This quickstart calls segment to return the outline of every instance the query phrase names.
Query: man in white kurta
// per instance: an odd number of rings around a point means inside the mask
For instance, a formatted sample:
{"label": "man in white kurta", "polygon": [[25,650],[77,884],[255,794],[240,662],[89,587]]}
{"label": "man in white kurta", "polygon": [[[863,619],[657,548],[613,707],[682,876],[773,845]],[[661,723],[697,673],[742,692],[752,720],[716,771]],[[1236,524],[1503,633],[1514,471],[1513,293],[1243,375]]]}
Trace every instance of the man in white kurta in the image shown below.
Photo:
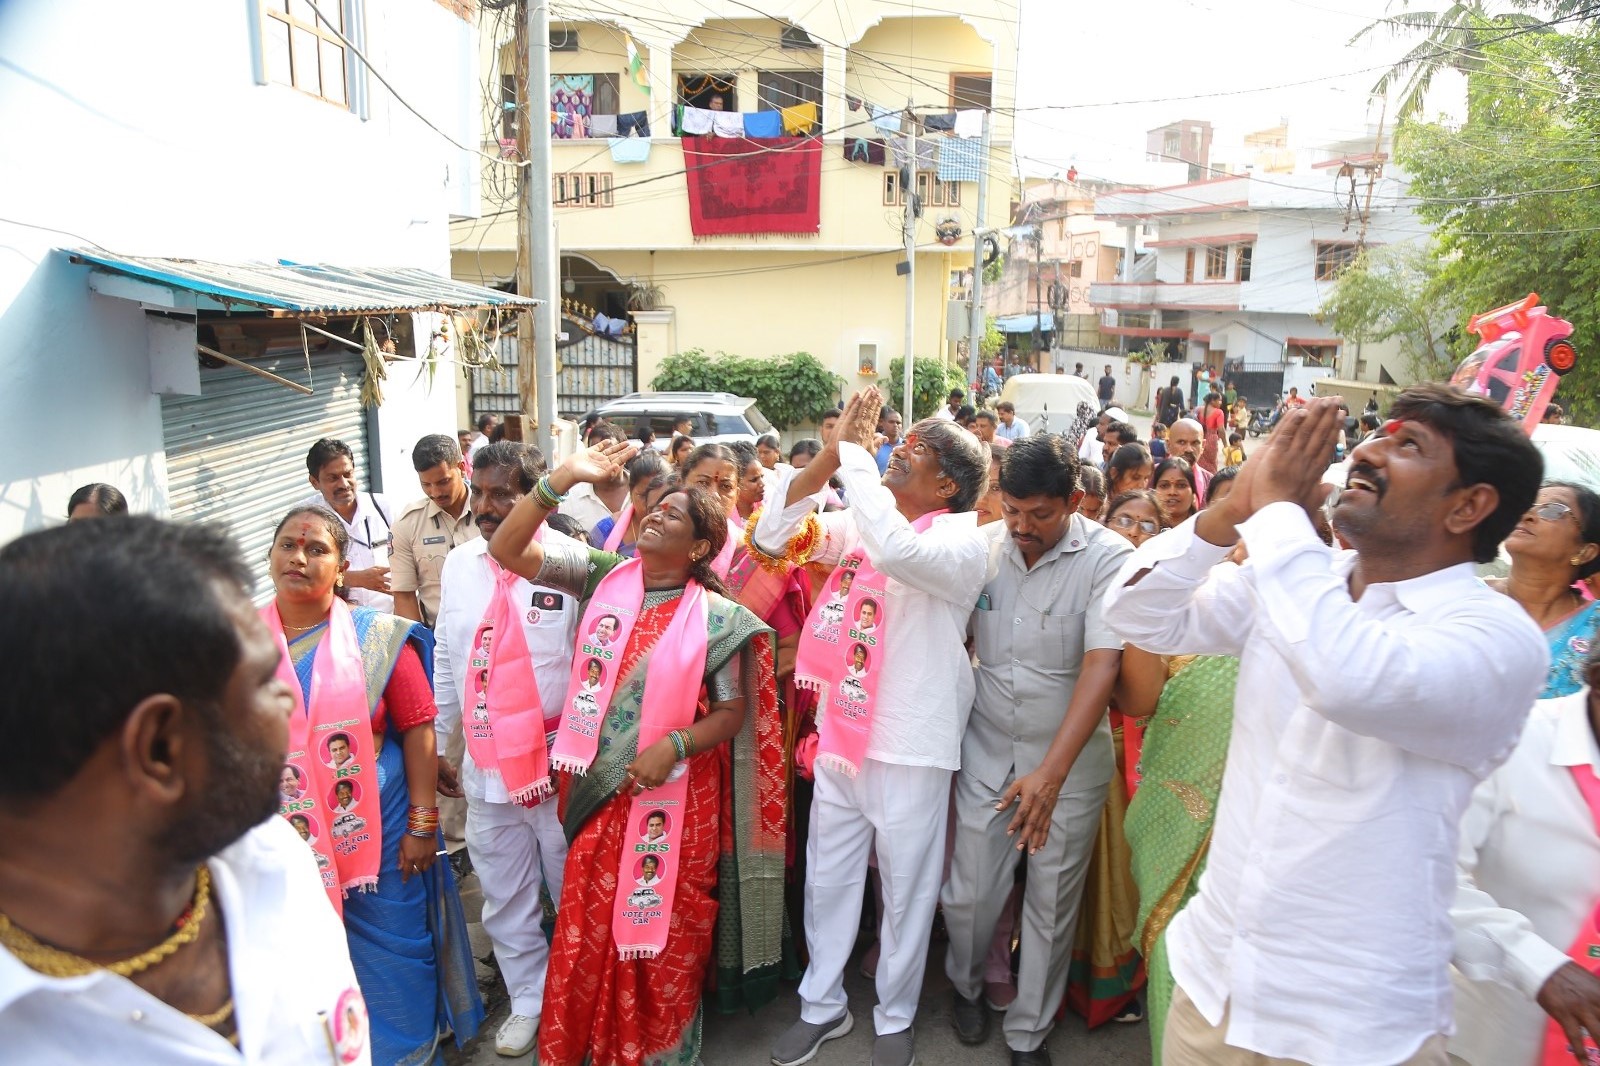
{"label": "man in white kurta", "polygon": [[[818,764],[808,846],[805,928],[811,961],[800,986],[801,1020],[774,1045],[773,1063],[809,1061],[823,1041],[846,1034],[853,1025],[842,978],[857,932],[870,850],[875,850],[883,890],[873,1062],[883,1066],[909,1066],[913,1053],[913,1028],[943,866],[951,774],[959,767],[960,741],[975,689],[964,644],[967,621],[987,573],[988,544],[970,512],[987,480],[988,451],[974,436],[950,422],[924,419],[896,446],[881,480],[870,447],[879,401],[875,388],[852,400],[841,422],[838,438],[802,471],[782,474],[753,536],[758,546],[779,552],[817,505],[812,496],[836,470],[852,503],[850,510],[820,515],[826,537],[814,560],[833,564],[860,546],[871,564],[888,578],[887,642],[879,649],[881,681],[863,767],[854,778]],[[947,508],[920,536],[912,527],[913,518]]]}
{"label": "man in white kurta", "polygon": [[[479,769],[467,747],[460,766],[459,784],[467,799],[466,841],[484,893],[483,925],[492,943],[510,998],[510,1016],[497,1035],[497,1050],[504,1055],[526,1054],[534,1042],[541,1013],[549,951],[542,927],[541,887],[547,887],[552,900],[560,897],[567,846],[553,796],[529,808],[511,801],[502,778]],[[522,445],[502,441],[480,451],[472,476],[471,508],[481,536],[453,549],[444,563],[435,655],[436,728],[440,749],[463,729],[463,714],[481,713],[487,656],[475,637],[494,590],[496,566],[486,552],[501,519],[544,471],[542,457],[533,462]],[[569,594],[536,586],[519,577],[512,589],[513,603],[531,657],[548,737],[559,724],[580,612]],[[545,528],[540,535],[550,542],[572,542],[560,533]],[[454,773],[447,765],[440,774],[447,788]]]}

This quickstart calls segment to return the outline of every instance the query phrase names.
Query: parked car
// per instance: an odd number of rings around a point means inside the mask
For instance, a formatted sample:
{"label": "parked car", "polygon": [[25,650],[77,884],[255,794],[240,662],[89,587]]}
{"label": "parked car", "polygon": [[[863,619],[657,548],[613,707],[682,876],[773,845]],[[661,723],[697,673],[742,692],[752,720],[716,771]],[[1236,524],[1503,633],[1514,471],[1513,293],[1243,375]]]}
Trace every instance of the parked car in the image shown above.
{"label": "parked car", "polygon": [[1033,433],[1051,432],[1062,433],[1072,427],[1079,403],[1086,403],[1097,413],[1100,407],[1096,390],[1087,380],[1072,375],[1031,373],[1012,374],[1005,382],[998,399],[1014,404],[1017,418],[1024,419]]}
{"label": "parked car", "polygon": [[692,436],[696,443],[746,441],[753,443],[760,436],[773,428],[757,407],[754,399],[718,392],[642,392],[627,395],[601,405],[591,412],[620,427],[632,437],[640,423],[648,423],[655,432],[657,449],[664,451],[670,446],[674,425],[685,416],[693,421]]}

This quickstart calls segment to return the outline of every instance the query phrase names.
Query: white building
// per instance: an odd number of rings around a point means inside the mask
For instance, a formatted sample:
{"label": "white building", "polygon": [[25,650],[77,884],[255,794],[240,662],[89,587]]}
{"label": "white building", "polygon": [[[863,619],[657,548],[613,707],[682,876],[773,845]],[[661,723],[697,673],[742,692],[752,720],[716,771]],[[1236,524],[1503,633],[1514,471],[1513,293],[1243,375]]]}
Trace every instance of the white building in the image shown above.
{"label": "white building", "polygon": [[[449,281],[449,221],[478,211],[479,156],[478,133],[477,39],[472,0],[314,0],[170,0],[157,6],[90,0],[20,0],[0,6],[0,120],[9,146],[0,159],[0,412],[9,444],[0,455],[0,541],[63,519],[69,494],[79,484],[102,480],[122,489],[134,510],[230,521],[254,560],[264,549],[275,513],[309,491],[303,457],[316,436],[341,436],[355,448],[362,480],[403,500],[419,495],[408,452],[420,434],[456,431],[454,363],[428,373],[418,354],[449,352],[434,310],[482,307],[501,297]],[[301,322],[360,341],[363,324],[396,343],[379,407],[361,405],[362,353],[299,327]],[[305,387],[308,395],[197,351],[198,344]],[[342,276],[276,266],[283,262],[344,268]]]}
{"label": "white building", "polygon": [[[1120,280],[1095,283],[1089,299],[1102,314],[1100,333],[1121,336],[1130,352],[1152,340],[1166,343],[1168,359],[1213,368],[1227,375],[1278,373],[1285,387],[1322,376],[1392,384],[1409,382],[1410,375],[1394,343],[1357,349],[1315,318],[1340,271],[1356,254],[1363,210],[1367,213],[1365,240],[1368,247],[1421,238],[1427,231],[1414,214],[1392,167],[1374,181],[1369,202],[1365,164],[1376,159],[1336,159],[1294,174],[1225,176],[1166,188],[1111,193],[1096,199],[1097,217],[1130,228],[1156,226],[1155,237],[1144,243],[1153,252],[1127,268]],[[1356,182],[1355,209],[1351,208],[1351,180]]]}

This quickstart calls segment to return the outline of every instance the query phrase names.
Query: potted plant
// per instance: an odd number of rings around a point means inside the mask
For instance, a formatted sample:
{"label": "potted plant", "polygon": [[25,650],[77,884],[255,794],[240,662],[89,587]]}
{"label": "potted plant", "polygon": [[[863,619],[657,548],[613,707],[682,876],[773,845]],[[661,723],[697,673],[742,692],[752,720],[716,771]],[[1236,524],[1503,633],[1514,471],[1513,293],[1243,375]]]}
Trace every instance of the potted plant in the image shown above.
{"label": "potted plant", "polygon": [[629,283],[626,301],[629,311],[651,311],[659,309],[664,298],[664,290],[659,286],[649,282],[634,280]]}

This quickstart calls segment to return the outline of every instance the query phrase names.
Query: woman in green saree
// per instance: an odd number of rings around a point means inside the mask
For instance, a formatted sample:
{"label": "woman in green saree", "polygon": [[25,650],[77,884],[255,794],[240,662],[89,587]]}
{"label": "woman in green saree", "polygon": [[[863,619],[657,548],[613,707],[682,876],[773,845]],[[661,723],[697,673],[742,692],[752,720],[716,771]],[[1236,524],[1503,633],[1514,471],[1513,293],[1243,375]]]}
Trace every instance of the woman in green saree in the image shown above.
{"label": "woman in green saree", "polygon": [[[1128,806],[1124,822],[1139,899],[1136,947],[1146,960],[1146,995],[1153,1061],[1160,1064],[1162,1030],[1175,985],[1167,959],[1164,933],[1169,923],[1195,893],[1207,856],[1231,730],[1238,660],[1227,656],[1175,657],[1166,668],[1167,680],[1144,729],[1140,786]],[[1130,647],[1123,656],[1149,657],[1161,670],[1159,657]]]}
{"label": "woman in green saree", "polygon": [[[1141,741],[1135,769],[1138,784],[1123,821],[1139,900],[1134,946],[1145,959],[1147,1009],[1153,1064],[1161,1064],[1163,1030],[1175,985],[1166,950],[1165,929],[1197,890],[1208,852],[1231,732],[1238,659],[1225,656],[1178,656],[1166,659],[1132,646],[1125,648],[1117,699],[1125,716],[1140,721]],[[1230,493],[1237,468],[1220,470],[1211,481],[1209,506]],[[1230,557],[1230,564],[1244,561],[1243,544]]]}

